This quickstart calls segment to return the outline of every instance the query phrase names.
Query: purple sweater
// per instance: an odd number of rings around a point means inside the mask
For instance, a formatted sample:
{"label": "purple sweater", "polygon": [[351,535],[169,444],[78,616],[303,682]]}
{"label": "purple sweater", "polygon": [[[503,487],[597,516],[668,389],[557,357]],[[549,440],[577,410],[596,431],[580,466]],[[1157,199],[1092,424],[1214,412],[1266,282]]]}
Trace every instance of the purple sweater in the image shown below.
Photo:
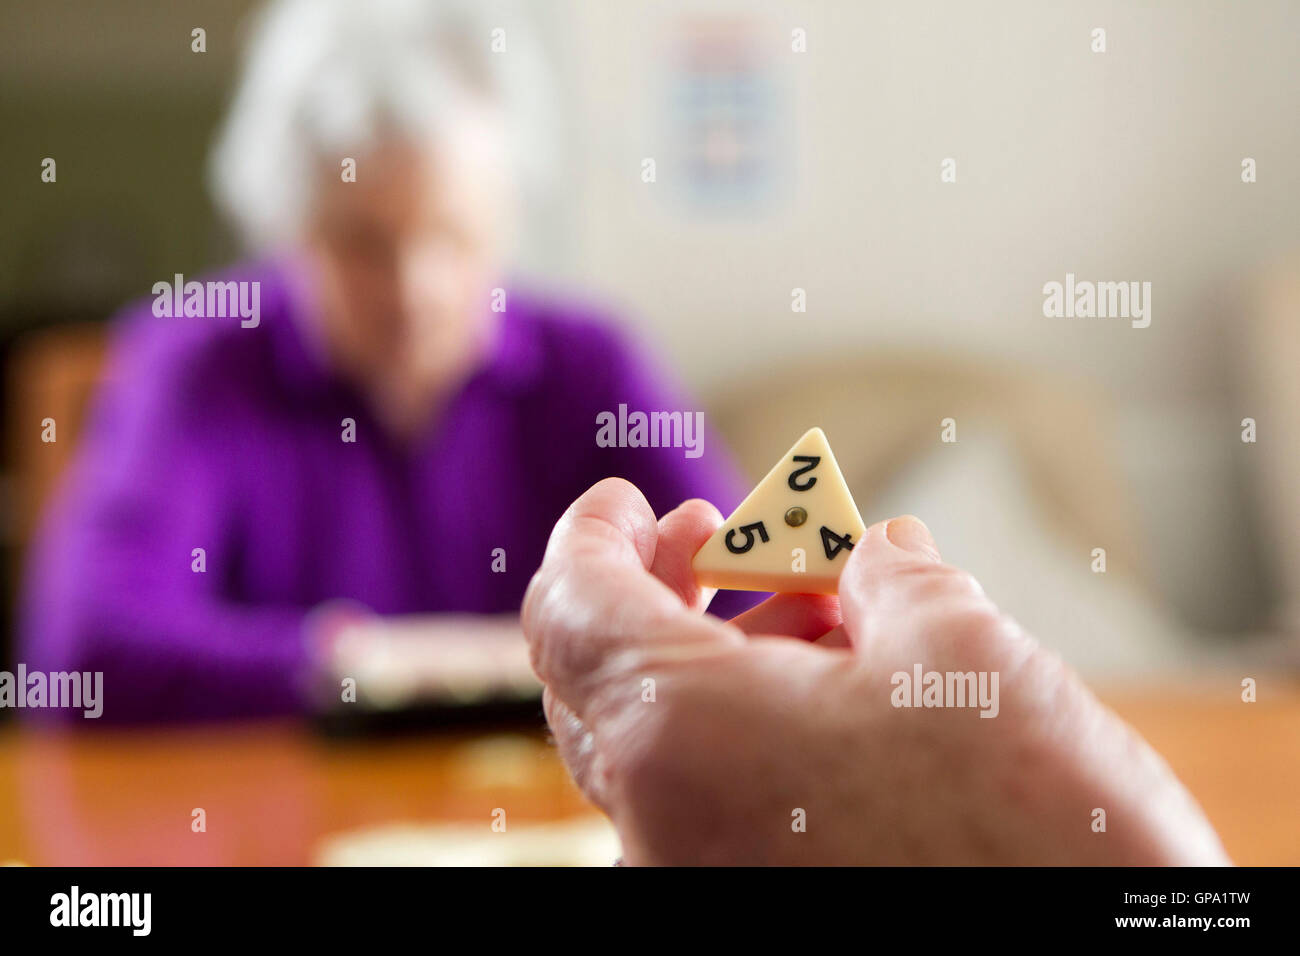
{"label": "purple sweater", "polygon": [[[516,612],[555,521],[578,494],[605,476],[620,475],[639,485],[658,514],[693,496],[706,497],[727,513],[743,490],[724,448],[710,431],[698,459],[679,448],[598,447],[597,415],[606,411],[694,411],[695,405],[670,386],[625,338],[592,313],[533,300],[512,291],[494,351],[422,438],[402,447],[387,438],[359,396],[318,361],[299,333],[308,305],[292,269],[263,262],[222,278],[261,281],[261,324],[245,329],[237,318],[157,318],[150,301],[130,307],[119,323],[106,380],[93,404],[75,462],[51,506],[28,561],[18,656],[30,670],[103,671],[104,716],[114,721],[298,713],[307,706],[303,683],[310,664],[303,619],[314,606],[333,599],[354,599],[380,614]],[[730,615],[754,598],[723,593],[713,611]],[[355,419],[355,443],[342,441],[344,418]],[[191,570],[196,547],[205,551],[206,572]],[[504,548],[506,572],[493,571],[493,552]]]}

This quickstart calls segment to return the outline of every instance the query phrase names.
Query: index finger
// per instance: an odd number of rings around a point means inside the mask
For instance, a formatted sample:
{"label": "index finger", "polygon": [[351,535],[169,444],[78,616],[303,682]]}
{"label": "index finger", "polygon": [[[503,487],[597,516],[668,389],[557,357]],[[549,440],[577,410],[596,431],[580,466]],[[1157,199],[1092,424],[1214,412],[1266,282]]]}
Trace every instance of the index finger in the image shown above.
{"label": "index finger", "polygon": [[593,486],[570,507],[554,528],[541,566],[528,587],[521,613],[534,670],[577,715],[586,718],[593,697],[613,672],[633,668],[650,653],[667,651],[669,644],[686,648],[742,642],[740,634],[689,611],[674,590],[651,574],[658,545],[658,526],[653,511],[637,487],[624,480],[610,477]]}

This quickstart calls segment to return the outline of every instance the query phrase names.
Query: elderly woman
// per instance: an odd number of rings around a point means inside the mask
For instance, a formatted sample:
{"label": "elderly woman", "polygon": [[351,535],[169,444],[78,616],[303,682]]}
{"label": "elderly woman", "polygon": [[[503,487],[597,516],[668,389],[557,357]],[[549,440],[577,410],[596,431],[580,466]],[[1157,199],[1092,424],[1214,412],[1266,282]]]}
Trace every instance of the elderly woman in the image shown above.
{"label": "elderly woman", "polygon": [[78,458],[42,529],[27,570],[22,657],[29,669],[103,671],[105,718],[146,719],[300,712],[311,705],[312,687],[333,686],[377,660],[404,674],[439,667],[440,649],[481,641],[507,668],[525,660],[517,617],[521,597],[558,516],[587,486],[609,475],[627,476],[661,512],[695,495],[728,509],[738,499],[735,472],[713,436],[670,436],[656,448],[598,440],[598,422],[621,412],[683,412],[672,421],[695,422],[694,407],[594,311],[533,296],[502,279],[518,208],[540,150],[520,137],[538,118],[524,37],[512,33],[505,53],[493,52],[493,27],[424,2],[285,1],[264,10],[213,164],[214,193],[259,257],[217,278],[216,310],[204,284],[178,278],[121,316],[106,383],[95,401]]}

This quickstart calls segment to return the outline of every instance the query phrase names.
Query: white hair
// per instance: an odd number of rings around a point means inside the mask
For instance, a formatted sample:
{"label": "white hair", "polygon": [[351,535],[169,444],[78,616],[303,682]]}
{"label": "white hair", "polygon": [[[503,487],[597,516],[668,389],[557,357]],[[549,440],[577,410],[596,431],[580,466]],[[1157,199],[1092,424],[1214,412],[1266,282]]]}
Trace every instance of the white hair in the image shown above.
{"label": "white hair", "polygon": [[389,137],[434,138],[455,121],[456,112],[475,98],[486,98],[504,111],[511,157],[525,192],[543,181],[551,159],[546,78],[538,49],[522,24],[505,32],[507,24],[486,19],[468,3],[418,0],[274,0],[256,15],[240,82],[210,158],[210,183],[215,201],[254,249],[292,240],[304,220],[319,171],[332,167],[337,175],[342,161]]}

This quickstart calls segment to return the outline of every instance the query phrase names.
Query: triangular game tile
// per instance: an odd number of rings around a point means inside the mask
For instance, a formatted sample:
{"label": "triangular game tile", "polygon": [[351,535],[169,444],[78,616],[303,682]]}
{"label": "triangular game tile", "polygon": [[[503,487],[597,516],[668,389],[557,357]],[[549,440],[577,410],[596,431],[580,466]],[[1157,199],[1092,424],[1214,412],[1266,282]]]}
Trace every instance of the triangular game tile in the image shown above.
{"label": "triangular game tile", "polygon": [[850,551],[865,532],[865,526],[822,429],[813,427],[798,440],[695,555],[692,564],[697,580],[702,586],[743,590],[833,594],[838,592],[838,581]]}

